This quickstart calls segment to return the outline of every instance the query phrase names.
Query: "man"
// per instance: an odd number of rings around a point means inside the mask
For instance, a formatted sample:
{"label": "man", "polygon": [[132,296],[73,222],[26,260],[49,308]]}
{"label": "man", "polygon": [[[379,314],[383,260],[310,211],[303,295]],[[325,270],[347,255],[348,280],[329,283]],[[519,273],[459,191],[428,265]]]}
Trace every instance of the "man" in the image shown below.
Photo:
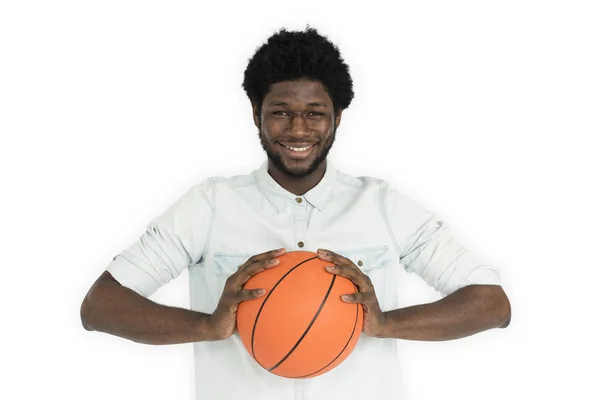
{"label": "man", "polygon": [[[194,343],[197,399],[397,399],[399,374],[395,348],[397,339],[422,340],[451,340],[509,324],[511,307],[494,269],[477,259],[453,239],[445,222],[381,180],[369,177],[355,178],[336,170],[327,159],[343,114],[353,98],[352,80],[337,47],[311,28],[299,32],[280,30],[258,49],[246,68],[243,86],[251,102],[255,125],[268,160],[253,173],[227,178],[209,178],[193,187],[150,225],[137,241],[116,257],[88,292],[80,310],[85,329],[105,332],[146,344]],[[360,290],[342,300],[364,305],[364,329],[355,349],[347,359],[331,371],[311,379],[285,379],[264,370],[247,353],[236,331],[236,314],[238,303],[263,296],[265,291],[241,289],[245,281],[266,268],[277,268],[278,256],[297,250],[318,251],[319,257],[337,266],[328,272],[350,278]],[[398,309],[398,272],[400,268],[416,273],[444,296],[438,302]],[[180,273],[189,268],[191,311],[160,305],[146,298]]]}

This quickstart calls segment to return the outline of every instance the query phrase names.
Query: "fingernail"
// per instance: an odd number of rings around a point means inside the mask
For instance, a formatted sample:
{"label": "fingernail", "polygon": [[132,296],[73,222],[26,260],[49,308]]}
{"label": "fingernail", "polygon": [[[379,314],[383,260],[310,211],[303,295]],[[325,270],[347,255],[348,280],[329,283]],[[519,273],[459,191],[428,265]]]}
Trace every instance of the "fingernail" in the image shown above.
{"label": "fingernail", "polygon": [[267,265],[266,266],[267,269],[273,268],[277,266],[279,263],[280,262],[279,259],[275,258],[276,259],[271,259]]}
{"label": "fingernail", "polygon": [[335,270],[335,266],[334,266],[328,265],[330,266],[326,266],[326,269],[329,271],[333,271]]}
{"label": "fingernail", "polygon": [[347,295],[343,295],[342,294],[341,299],[345,301],[349,300],[349,296]]}
{"label": "fingernail", "polygon": [[260,296],[261,295],[265,294],[266,290],[265,292],[265,289],[258,289],[257,292]]}

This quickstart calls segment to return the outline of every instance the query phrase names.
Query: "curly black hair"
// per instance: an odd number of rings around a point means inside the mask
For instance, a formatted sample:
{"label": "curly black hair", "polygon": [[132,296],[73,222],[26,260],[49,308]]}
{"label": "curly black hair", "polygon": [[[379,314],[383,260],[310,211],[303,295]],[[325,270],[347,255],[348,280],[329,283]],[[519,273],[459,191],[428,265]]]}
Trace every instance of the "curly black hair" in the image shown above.
{"label": "curly black hair", "polygon": [[333,103],[335,112],[346,109],[350,104],[354,96],[353,85],[348,66],[341,57],[338,47],[331,42],[326,37],[319,34],[316,29],[307,26],[304,31],[287,31],[284,27],[269,38],[266,43],[259,47],[249,62],[244,73],[244,80],[242,85],[252,103],[260,111],[264,97],[269,91],[272,84],[279,82],[304,78],[321,82],[328,93]]}

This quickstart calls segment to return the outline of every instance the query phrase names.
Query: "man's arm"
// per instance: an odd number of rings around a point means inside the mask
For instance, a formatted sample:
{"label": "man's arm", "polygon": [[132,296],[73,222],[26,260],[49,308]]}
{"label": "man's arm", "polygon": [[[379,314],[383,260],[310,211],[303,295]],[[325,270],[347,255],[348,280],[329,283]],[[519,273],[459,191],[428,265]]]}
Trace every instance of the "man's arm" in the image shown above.
{"label": "man's arm", "polygon": [[510,303],[500,285],[469,285],[461,288],[436,302],[383,312],[380,307],[371,279],[366,275],[349,259],[326,249],[317,249],[318,257],[335,265],[324,268],[329,272],[349,279],[358,287],[358,292],[341,296],[343,302],[362,304],[364,315],[363,331],[366,335],[376,337],[431,341],[451,340],[471,335],[489,329],[508,326],[511,313]]}
{"label": "man's arm", "polygon": [[383,185],[380,192],[383,215],[396,248],[401,263],[407,271],[414,273],[442,295],[442,299],[432,303],[387,311],[384,316],[386,321],[383,333],[378,333],[385,336],[417,340],[445,340],[458,338],[496,327],[506,327],[510,321],[511,305],[501,285],[498,272],[488,263],[466,248],[455,238],[446,222],[442,220],[433,212],[423,207],[418,203],[387,185]]}
{"label": "man's arm", "polygon": [[87,294],[81,306],[81,317],[83,326],[87,329],[100,331],[129,339],[138,342],[150,344],[172,344],[214,339],[213,335],[207,327],[207,315],[189,310],[161,305],[151,301],[147,298],[159,288],[178,276],[185,268],[201,259],[210,233],[214,211],[212,198],[215,192],[212,180],[208,179],[192,187],[162,214],[148,225],[146,231],[132,244],[111,261],[107,269],[93,285]]}
{"label": "man's arm", "polygon": [[432,303],[408,307],[384,312],[384,324],[378,337],[383,337],[413,340],[434,341],[450,340],[469,336],[482,331],[494,328],[504,328],[508,326],[511,316],[511,308],[509,300],[501,287],[496,285],[471,285],[462,288],[442,299]]}
{"label": "man's arm", "polygon": [[226,339],[236,331],[237,308],[240,302],[262,297],[265,293],[265,289],[243,289],[244,284],[254,275],[279,264],[278,256],[285,254],[284,248],[259,254],[250,258],[233,274],[227,279],[223,292],[215,310],[212,314],[208,314],[157,304],[134,291],[121,285],[106,270],[94,284],[86,296],[81,307],[81,318],[84,329],[101,331],[145,344],[173,344]]}
{"label": "man's arm", "polygon": [[121,285],[108,272],[104,272],[93,285],[87,294],[81,306],[81,320],[85,329],[104,332],[145,344],[169,344],[184,343],[216,339],[210,327],[208,314],[158,304],[146,298],[132,290]]}
{"label": "man's arm", "polygon": [[318,249],[320,259],[332,262],[336,266],[325,268],[331,273],[341,275],[351,280],[358,287],[358,292],[341,297],[345,302],[362,304],[364,312],[363,332],[369,336],[421,340],[447,340],[460,338],[493,328],[509,326],[511,311],[510,303],[500,284],[497,272],[491,267],[461,245],[452,235],[447,224],[437,218],[435,214],[386,184],[381,184],[380,189],[380,200],[382,215],[400,261],[408,272],[414,272],[445,298],[435,302],[382,312],[371,280],[350,260],[326,249]]}

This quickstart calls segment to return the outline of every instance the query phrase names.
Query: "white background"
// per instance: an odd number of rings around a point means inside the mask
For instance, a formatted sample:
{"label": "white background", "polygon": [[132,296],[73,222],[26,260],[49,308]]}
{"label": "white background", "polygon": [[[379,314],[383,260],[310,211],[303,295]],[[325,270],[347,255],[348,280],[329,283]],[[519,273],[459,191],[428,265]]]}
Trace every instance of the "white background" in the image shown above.
{"label": "white background", "polygon": [[[514,308],[511,326],[455,341],[438,343],[401,342],[400,356],[404,371],[398,391],[409,399],[597,398],[598,309],[599,246],[600,16],[596,1],[548,1],[356,2],[224,2],[122,1],[3,1],[0,6],[0,215],[2,338],[2,399],[77,398],[96,399],[193,399],[192,345],[153,347],[83,330],[79,320],[79,305],[91,284],[115,255],[135,240],[149,222],[185,192],[189,186],[209,176],[243,174],[257,168],[264,158],[251,118],[251,108],[240,85],[248,58],[265,39],[280,27],[300,29],[309,23],[338,44],[354,78],[356,98],[344,115],[330,159],[344,173],[382,177],[438,213],[469,248],[497,265]],[[152,300],[185,308],[188,304],[187,274],[154,294]],[[403,305],[432,301],[439,298],[415,276],[405,276]]]}

